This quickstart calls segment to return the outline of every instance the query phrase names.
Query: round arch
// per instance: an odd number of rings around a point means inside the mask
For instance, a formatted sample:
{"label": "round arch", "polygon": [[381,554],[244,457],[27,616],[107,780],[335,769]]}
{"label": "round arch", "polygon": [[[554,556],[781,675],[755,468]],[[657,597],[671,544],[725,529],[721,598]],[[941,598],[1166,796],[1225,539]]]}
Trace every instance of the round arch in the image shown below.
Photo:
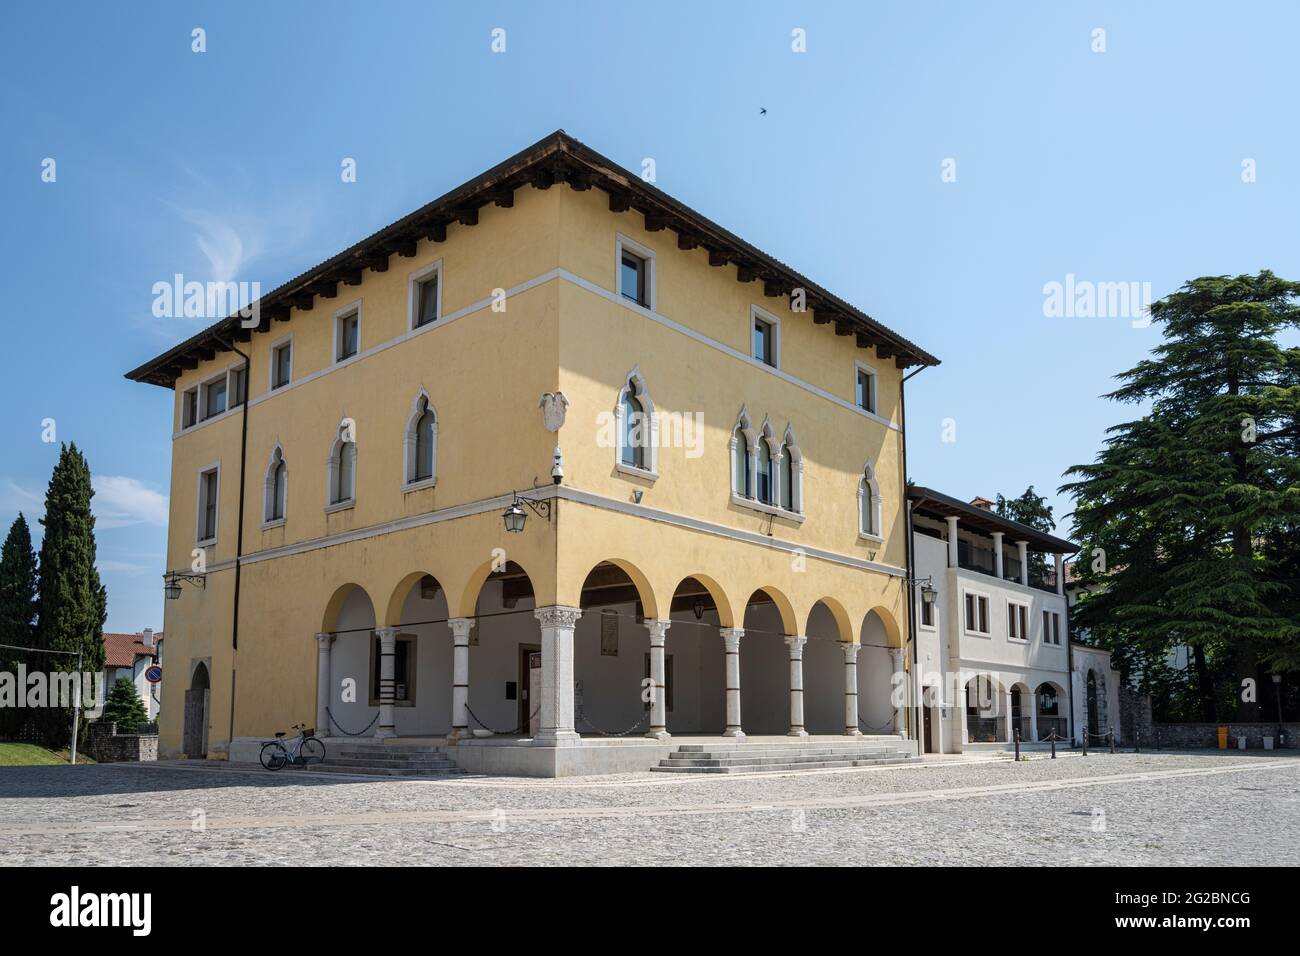
{"label": "round arch", "polygon": [[854,638],[854,632],[849,615],[843,604],[837,599],[829,597],[822,597],[815,601],[809,610],[802,633],[807,634],[812,617],[819,605],[825,607],[834,620],[837,628],[839,640],[843,642],[852,642]]}
{"label": "round arch", "polygon": [[375,619],[373,601],[364,588],[357,584],[349,582],[336,588],[328,603],[322,617],[321,632],[332,633],[337,630],[338,616],[345,603],[354,591],[360,591],[365,598],[370,607],[372,620]]}
{"label": "round arch", "polygon": [[699,583],[708,593],[714,604],[719,621],[719,627],[730,628],[738,626],[736,622],[732,607],[722,586],[713,578],[707,575],[696,573],[684,575],[675,585],[673,589],[674,600],[686,582],[693,580]]}
{"label": "round arch", "polygon": [[579,590],[579,600],[581,604],[583,594],[595,580],[599,580],[602,574],[602,568],[607,567],[616,569],[631,582],[635,589],[642,608],[643,617],[647,620],[659,620],[659,606],[654,590],[645,574],[630,560],[618,558],[607,558],[592,566],[584,578]]}
{"label": "round arch", "polygon": [[783,631],[785,635],[800,635],[800,621],[789,598],[781,590],[769,585],[764,585],[753,589],[745,600],[744,607],[748,608],[753,602],[754,596],[761,593],[767,597],[775,607],[780,618]]}
{"label": "round arch", "polygon": [[470,574],[462,591],[459,602],[453,607],[450,595],[448,595],[448,609],[455,617],[474,617],[480,593],[484,585],[492,575],[509,570],[517,572],[528,578],[530,584],[534,580],[531,574],[515,560],[503,561],[496,556],[479,566]]}
{"label": "round arch", "polygon": [[901,627],[891,611],[883,606],[877,605],[869,610],[864,616],[860,632],[860,641],[865,645],[873,642],[869,641],[867,632],[873,615],[877,618],[883,628],[888,646],[892,648],[901,648],[903,644],[903,637]]}
{"label": "round arch", "polygon": [[395,627],[403,623],[401,619],[404,606],[411,590],[426,578],[430,578],[437,589],[446,594],[446,590],[438,577],[430,572],[422,571],[414,571],[402,577],[392,591],[386,605],[382,626]]}

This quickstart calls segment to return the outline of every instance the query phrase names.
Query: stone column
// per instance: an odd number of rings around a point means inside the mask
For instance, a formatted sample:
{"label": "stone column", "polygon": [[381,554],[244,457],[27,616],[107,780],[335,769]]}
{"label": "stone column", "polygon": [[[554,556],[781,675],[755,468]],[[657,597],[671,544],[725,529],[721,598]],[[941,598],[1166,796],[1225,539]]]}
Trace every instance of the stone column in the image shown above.
{"label": "stone column", "polygon": [[791,636],[784,637],[789,650],[790,678],[790,728],[787,736],[802,737],[808,736],[804,723],[803,675],[802,660],[803,648],[807,640],[806,636]]}
{"label": "stone column", "polygon": [[[904,652],[902,648],[891,648],[890,653],[895,677],[892,686],[901,689],[905,687],[907,677],[904,666]],[[903,698],[896,705],[894,709],[894,732],[901,736],[906,736],[906,718],[905,714],[906,702],[906,696],[904,692]]]}
{"label": "stone column", "polygon": [[1064,596],[1065,591],[1064,559],[1061,553],[1054,554],[1056,594]]}
{"label": "stone column", "polygon": [[378,738],[396,737],[394,708],[395,688],[395,644],[397,629],[392,627],[377,628],[375,633],[380,640],[379,661],[379,713],[378,724],[374,736]]}
{"label": "stone column", "polygon": [[859,714],[857,668],[857,660],[861,645],[856,642],[843,642],[841,646],[845,657],[845,736],[862,736],[859,724]]}
{"label": "stone column", "polygon": [[672,623],[668,620],[645,620],[649,632],[650,648],[650,676],[654,693],[650,705],[650,725],[646,736],[662,741],[668,740],[670,736],[666,729],[666,679],[665,656],[666,632]]}
{"label": "stone column", "polygon": [[741,728],[741,706],[739,644],[744,632],[743,628],[721,628],[720,633],[723,639],[725,651],[726,723],[725,736],[741,739],[745,736]]}
{"label": "stone column", "polygon": [[451,740],[459,740],[472,736],[468,710],[469,668],[469,642],[470,632],[475,623],[475,618],[451,618],[447,622],[453,633],[452,720]]}
{"label": "stone column", "polygon": [[1028,586],[1029,578],[1028,579],[1029,572],[1027,558],[1027,542],[1018,540],[1017,544],[1020,567],[1020,583],[1025,586]]}
{"label": "stone column", "polygon": [[992,532],[994,559],[994,573],[999,580],[1004,579],[1004,568],[1003,545],[1004,532]]}
{"label": "stone column", "polygon": [[1038,699],[1037,690],[1035,689],[1030,691],[1030,732],[1032,741],[1037,742],[1039,738],[1038,723],[1037,719],[1038,713]]}
{"label": "stone column", "polygon": [[958,691],[956,703],[957,707],[957,719],[958,747],[954,752],[965,752],[969,739],[968,712],[969,688],[964,684]]}
{"label": "stone column", "polygon": [[547,746],[564,746],[576,744],[580,738],[574,727],[574,653],[573,642],[575,625],[582,614],[579,608],[555,605],[536,609],[534,613],[541,629],[541,674],[539,731],[534,740],[535,744]]}
{"label": "stone column", "polygon": [[317,633],[315,636],[318,643],[318,675],[316,721],[316,731],[319,736],[326,737],[330,735],[330,720],[328,707],[330,698],[331,674],[331,649],[335,638],[332,633]]}
{"label": "stone column", "polygon": [[1005,693],[1006,725],[1006,739],[1007,743],[1013,743],[1016,724],[1013,716],[1012,699],[1012,692],[1009,688]]}
{"label": "stone column", "polygon": [[959,566],[958,547],[958,518],[955,516],[950,516],[945,518],[948,528],[948,567],[955,568]]}

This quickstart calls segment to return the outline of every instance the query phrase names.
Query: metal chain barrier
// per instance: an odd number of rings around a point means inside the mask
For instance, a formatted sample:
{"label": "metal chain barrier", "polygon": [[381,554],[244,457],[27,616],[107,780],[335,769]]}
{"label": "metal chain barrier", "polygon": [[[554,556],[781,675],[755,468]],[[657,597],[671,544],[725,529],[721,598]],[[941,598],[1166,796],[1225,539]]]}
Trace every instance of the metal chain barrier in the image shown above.
{"label": "metal chain barrier", "polygon": [[873,732],[880,733],[892,728],[894,723],[893,718],[888,719],[885,724],[879,726],[875,726],[865,723],[859,715],[858,719],[859,729]]}
{"label": "metal chain barrier", "polygon": [[335,720],[329,708],[327,706],[326,711],[329,722],[341,733],[346,736],[355,737],[364,735],[376,724],[379,717],[377,712],[372,720],[362,731],[353,733],[346,730]]}
{"label": "metal chain barrier", "polygon": [[648,709],[643,715],[633,726],[622,732],[611,732],[605,731],[597,727],[586,718],[584,711],[581,708],[577,710],[576,718],[597,734],[602,736],[611,737],[624,737],[634,732],[646,724],[650,715]]}
{"label": "metal chain barrier", "polygon": [[530,726],[533,719],[540,711],[540,703],[537,707],[525,722],[510,730],[498,730],[491,727],[482,721],[472,710],[466,701],[466,710],[470,717],[484,729],[495,735],[502,736],[516,736],[526,727]]}

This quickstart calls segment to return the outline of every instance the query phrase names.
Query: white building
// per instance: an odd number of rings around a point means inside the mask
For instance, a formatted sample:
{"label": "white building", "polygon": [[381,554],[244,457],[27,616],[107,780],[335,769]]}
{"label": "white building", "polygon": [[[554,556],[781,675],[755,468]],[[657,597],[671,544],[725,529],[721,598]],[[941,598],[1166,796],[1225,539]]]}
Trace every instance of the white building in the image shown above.
{"label": "white building", "polygon": [[[915,588],[916,682],[921,702],[922,749],[926,752],[954,753],[1011,747],[1016,737],[1028,744],[1050,740],[1072,741],[1085,726],[1100,735],[1113,726],[1118,733],[1118,676],[1110,669],[1109,652],[1071,643],[1063,570],[1064,557],[1077,551],[1075,544],[996,515],[987,499],[964,502],[928,488],[913,486],[909,490],[913,535],[914,580],[930,583]],[[1047,573],[1033,573],[1031,554],[1049,555]],[[927,587],[934,590],[932,602],[924,598]]]}
{"label": "white building", "polygon": [[160,709],[161,683],[152,686],[147,680],[145,672],[151,664],[162,662],[163,633],[155,634],[150,627],[137,634],[105,632],[103,636],[105,646],[104,691],[106,697],[119,678],[125,677],[132,681],[151,721],[155,719]]}

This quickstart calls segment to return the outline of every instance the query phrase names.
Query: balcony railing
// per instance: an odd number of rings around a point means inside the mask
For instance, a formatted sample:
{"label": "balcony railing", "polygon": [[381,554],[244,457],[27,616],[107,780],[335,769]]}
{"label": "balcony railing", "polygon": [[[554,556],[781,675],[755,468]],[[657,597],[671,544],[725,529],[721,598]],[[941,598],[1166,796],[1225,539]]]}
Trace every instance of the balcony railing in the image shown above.
{"label": "balcony railing", "polygon": [[1063,717],[1053,717],[1038,715],[1037,720],[1039,741],[1048,739],[1054,729],[1058,740],[1067,739],[1067,720]]}
{"label": "balcony railing", "polygon": [[[978,548],[966,541],[958,540],[958,564],[960,568],[996,577],[996,553],[991,549]],[[1020,579],[1021,565],[1019,559],[1004,553],[1002,579],[1018,583]],[[1028,586],[1051,593],[1055,593],[1055,586],[1050,572],[1046,572],[1042,575],[1035,575],[1031,569],[1028,581]]]}
{"label": "balcony railing", "polygon": [[967,724],[968,742],[976,743],[989,742],[1007,742],[1005,716],[987,717],[971,716],[967,715]]}

